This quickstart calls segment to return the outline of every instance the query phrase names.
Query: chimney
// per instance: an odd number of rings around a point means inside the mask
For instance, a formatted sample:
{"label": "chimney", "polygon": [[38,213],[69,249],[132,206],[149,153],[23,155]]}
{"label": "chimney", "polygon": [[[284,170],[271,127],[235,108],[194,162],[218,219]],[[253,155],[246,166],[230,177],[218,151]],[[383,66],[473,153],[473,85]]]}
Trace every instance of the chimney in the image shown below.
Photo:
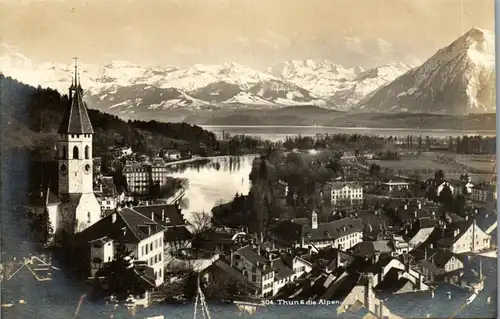
{"label": "chimney", "polygon": [[301,239],[301,248],[304,248],[305,244],[304,236],[302,236]]}
{"label": "chimney", "polygon": [[151,212],[151,220],[155,221],[154,220],[154,212]]}
{"label": "chimney", "polygon": [[418,209],[421,209],[422,207],[421,203],[422,202],[418,201]]}
{"label": "chimney", "polygon": [[428,258],[427,253],[427,248],[425,248],[424,251],[424,260],[427,260],[427,256]]}
{"label": "chimney", "polygon": [[161,220],[164,221],[165,221],[164,209],[162,209],[162,215]]}
{"label": "chimney", "polygon": [[233,267],[234,267],[234,252],[232,249],[230,252],[230,266]]}
{"label": "chimney", "polygon": [[429,247],[431,249],[433,249],[433,244],[430,244]]}
{"label": "chimney", "polygon": [[419,211],[415,210],[414,215],[415,218],[419,217],[418,216],[418,212]]}
{"label": "chimney", "polygon": [[261,255],[261,246],[259,243],[257,246],[257,254],[260,255]]}
{"label": "chimney", "polygon": [[117,218],[117,214],[114,212],[113,211],[112,218],[112,223],[115,223]]}
{"label": "chimney", "polygon": [[408,205],[406,203],[404,206],[404,210],[407,210],[408,209]]}

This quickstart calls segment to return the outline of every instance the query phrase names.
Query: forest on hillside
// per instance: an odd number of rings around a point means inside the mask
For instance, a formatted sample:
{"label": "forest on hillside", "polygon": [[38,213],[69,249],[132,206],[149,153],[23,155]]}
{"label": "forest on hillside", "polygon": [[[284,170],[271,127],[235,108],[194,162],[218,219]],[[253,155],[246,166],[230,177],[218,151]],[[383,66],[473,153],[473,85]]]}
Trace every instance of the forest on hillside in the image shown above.
{"label": "forest on hillside", "polygon": [[[0,121],[2,133],[2,146],[7,149],[28,150],[34,158],[50,157],[56,141],[56,135],[63,113],[69,102],[67,95],[62,95],[53,89],[37,88],[23,84],[11,78],[0,74],[1,104],[2,104]],[[110,146],[130,145],[136,151],[150,155],[157,153],[161,149],[175,148],[182,149],[188,149],[195,154],[209,154],[218,149],[218,143],[215,135],[197,126],[184,123],[161,123],[154,121],[124,121],[116,116],[89,109],[89,114],[94,130],[94,156],[99,156],[106,152]]]}

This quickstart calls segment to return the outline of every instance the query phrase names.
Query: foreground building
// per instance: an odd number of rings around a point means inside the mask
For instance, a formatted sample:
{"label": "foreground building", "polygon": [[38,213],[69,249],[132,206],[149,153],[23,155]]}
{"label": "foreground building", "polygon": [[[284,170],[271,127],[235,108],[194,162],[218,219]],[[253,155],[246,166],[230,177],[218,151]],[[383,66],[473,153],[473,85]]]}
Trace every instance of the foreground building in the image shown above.
{"label": "foreground building", "polygon": [[123,244],[130,250],[135,262],[142,261],[142,265],[151,268],[154,278],[154,282],[156,286],[162,285],[164,281],[164,236],[165,228],[161,225],[153,220],[144,216],[131,208],[124,208],[109,215],[77,235],[76,240],[80,247],[87,247],[90,258],[90,262],[89,267],[92,278],[97,272],[107,262],[112,261],[115,256],[117,246]]}

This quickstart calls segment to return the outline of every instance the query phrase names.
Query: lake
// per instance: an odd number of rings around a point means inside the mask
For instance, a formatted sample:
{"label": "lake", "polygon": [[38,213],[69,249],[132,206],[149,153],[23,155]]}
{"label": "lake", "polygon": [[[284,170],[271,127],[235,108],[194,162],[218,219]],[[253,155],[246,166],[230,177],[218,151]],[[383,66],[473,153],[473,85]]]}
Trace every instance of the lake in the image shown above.
{"label": "lake", "polygon": [[496,130],[490,130],[473,131],[457,130],[424,129],[392,128],[373,128],[351,127],[331,127],[293,126],[201,126],[206,130],[214,132],[217,136],[222,136],[222,132],[228,133],[232,135],[242,134],[261,137],[263,139],[274,141],[284,140],[288,135],[290,137],[299,135],[306,136],[314,136],[319,133],[324,134],[366,134],[384,136],[396,136],[419,135],[440,138],[451,136],[476,135],[489,136],[496,136]]}
{"label": "lake", "polygon": [[207,160],[202,160],[168,167],[173,171],[171,175],[174,177],[187,179],[189,184],[184,197],[186,206],[183,210],[186,219],[190,221],[190,212],[210,212],[213,207],[219,202],[226,202],[232,200],[236,193],[247,195],[250,188],[249,174],[250,174],[252,163],[256,155],[250,155],[246,156],[225,156]]}

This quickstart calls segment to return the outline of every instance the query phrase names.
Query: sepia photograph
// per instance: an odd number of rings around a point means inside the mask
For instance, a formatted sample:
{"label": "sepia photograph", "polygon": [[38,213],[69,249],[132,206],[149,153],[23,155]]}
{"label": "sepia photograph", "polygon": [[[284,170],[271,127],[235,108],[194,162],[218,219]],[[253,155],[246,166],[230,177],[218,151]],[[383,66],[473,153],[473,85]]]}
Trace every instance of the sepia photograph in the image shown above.
{"label": "sepia photograph", "polygon": [[0,0],[0,144],[1,149],[0,282],[0,317],[49,319],[106,318],[160,319],[309,318],[391,319],[416,318],[498,318],[495,18],[494,0]]}

